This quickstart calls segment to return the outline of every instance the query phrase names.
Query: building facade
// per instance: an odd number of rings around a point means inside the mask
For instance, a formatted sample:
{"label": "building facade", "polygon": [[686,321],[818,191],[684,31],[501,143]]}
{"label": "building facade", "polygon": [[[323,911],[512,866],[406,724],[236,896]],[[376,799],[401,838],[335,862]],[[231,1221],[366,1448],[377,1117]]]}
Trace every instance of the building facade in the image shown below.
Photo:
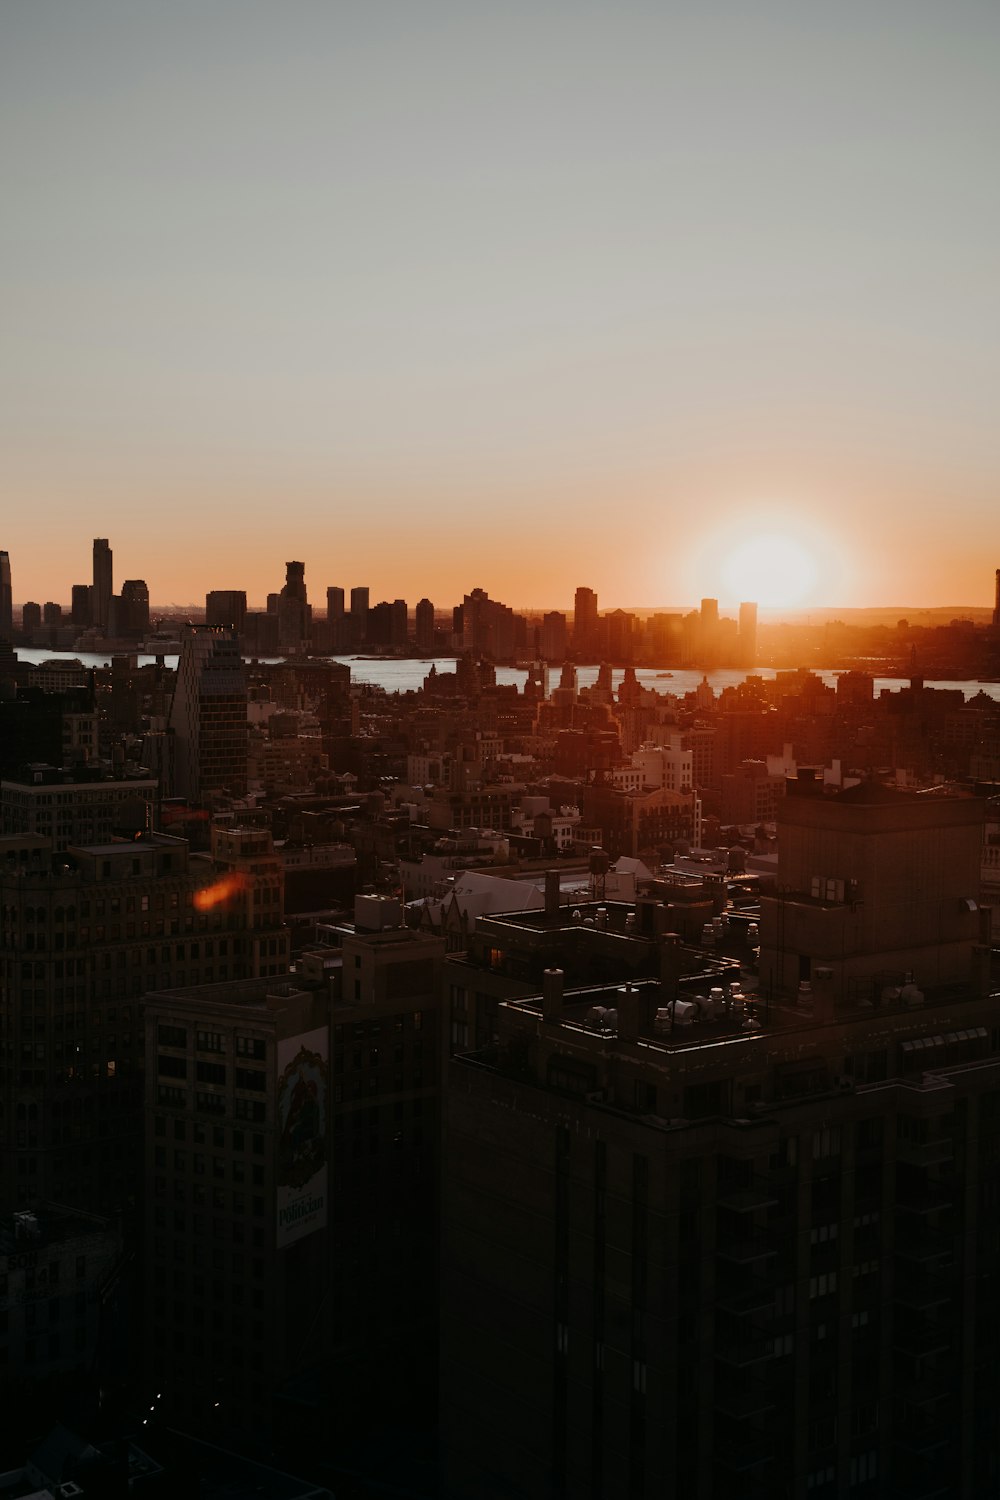
{"label": "building facade", "polygon": [[174,741],[174,793],[196,802],[222,791],[236,797],[247,795],[247,685],[238,637],[232,632],[189,627],[182,638],[176,685],[170,711],[169,725]]}

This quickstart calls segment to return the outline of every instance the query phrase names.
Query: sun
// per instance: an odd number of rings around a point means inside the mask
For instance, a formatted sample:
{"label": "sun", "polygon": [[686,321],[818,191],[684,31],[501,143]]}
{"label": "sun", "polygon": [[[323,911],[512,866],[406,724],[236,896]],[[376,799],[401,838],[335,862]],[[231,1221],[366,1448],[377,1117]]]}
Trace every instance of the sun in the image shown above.
{"label": "sun", "polygon": [[786,534],[772,532],[748,537],[726,552],[721,561],[720,573],[729,598],[754,600],[764,608],[787,608],[812,601],[820,570],[816,553],[801,542]]}

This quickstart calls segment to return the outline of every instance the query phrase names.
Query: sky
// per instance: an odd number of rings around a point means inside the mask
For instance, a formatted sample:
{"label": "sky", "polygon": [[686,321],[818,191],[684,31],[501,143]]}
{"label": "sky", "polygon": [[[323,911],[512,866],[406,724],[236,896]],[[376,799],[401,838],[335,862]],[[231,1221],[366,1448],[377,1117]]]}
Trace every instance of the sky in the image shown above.
{"label": "sky", "polygon": [[89,579],[92,536],[111,538],[116,579],[145,576],[155,603],[196,601],[210,588],[246,588],[253,602],[282,585],[285,559],[304,559],[311,598],[331,584],[450,605],[475,585],[516,606],[569,606],[578,583],[597,589],[602,608],[746,597],[777,604],[990,604],[1000,552],[1000,173],[999,9],[994,0],[935,1],[619,0],[363,0],[8,0],[0,14],[0,547],[10,550],[15,599],[68,601],[71,583]]}

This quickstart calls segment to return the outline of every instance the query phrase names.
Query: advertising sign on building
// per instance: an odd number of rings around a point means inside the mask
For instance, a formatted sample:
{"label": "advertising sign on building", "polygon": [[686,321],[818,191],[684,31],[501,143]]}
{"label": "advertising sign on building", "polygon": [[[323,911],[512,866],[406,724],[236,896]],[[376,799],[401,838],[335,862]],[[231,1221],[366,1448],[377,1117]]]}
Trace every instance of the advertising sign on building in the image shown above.
{"label": "advertising sign on building", "polygon": [[328,1173],[327,1147],[328,1075],[329,1044],[327,1027],[278,1042],[277,1116],[278,1134],[277,1209],[277,1247],[284,1248],[327,1225]]}

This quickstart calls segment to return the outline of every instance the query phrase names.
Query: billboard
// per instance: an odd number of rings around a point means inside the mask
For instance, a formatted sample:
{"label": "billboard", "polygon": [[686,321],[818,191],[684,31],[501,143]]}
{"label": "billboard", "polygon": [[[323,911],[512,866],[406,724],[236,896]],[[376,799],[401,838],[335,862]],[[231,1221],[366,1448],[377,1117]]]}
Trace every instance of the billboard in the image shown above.
{"label": "billboard", "polygon": [[277,1126],[278,1134],[277,1189],[277,1245],[280,1250],[327,1225],[328,1175],[328,1081],[329,1035],[326,1027],[280,1041],[277,1050]]}

